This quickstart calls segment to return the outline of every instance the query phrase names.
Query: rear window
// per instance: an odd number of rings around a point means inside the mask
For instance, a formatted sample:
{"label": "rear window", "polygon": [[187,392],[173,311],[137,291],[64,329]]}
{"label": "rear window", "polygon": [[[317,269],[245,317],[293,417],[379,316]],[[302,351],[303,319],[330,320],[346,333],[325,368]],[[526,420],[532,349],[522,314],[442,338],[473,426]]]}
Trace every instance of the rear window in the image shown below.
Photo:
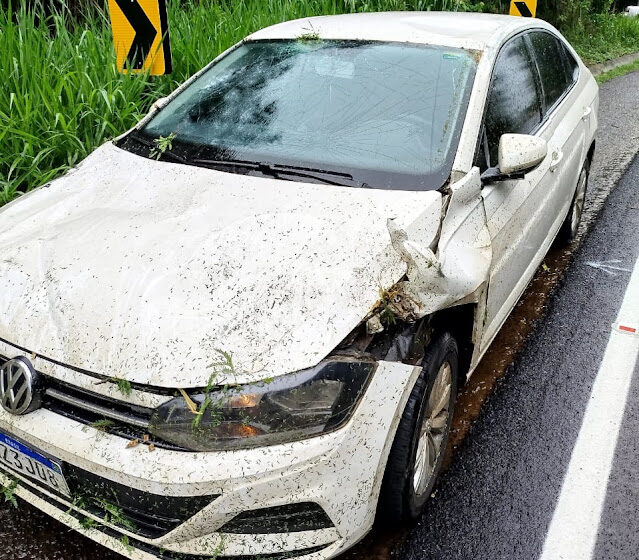
{"label": "rear window", "polygon": [[347,172],[359,182],[371,187],[419,190],[440,188],[450,176],[476,68],[474,52],[435,46],[359,41],[279,40],[246,43],[233,51],[206,71],[153,118],[141,132],[152,139],[172,135],[176,146],[195,151],[204,149],[209,157],[247,160]]}

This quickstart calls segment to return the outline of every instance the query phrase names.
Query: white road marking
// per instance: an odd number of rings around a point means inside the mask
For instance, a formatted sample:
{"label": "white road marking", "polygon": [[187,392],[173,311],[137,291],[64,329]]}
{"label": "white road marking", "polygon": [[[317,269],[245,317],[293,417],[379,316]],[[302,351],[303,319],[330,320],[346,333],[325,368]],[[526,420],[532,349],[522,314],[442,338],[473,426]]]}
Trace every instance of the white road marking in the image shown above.
{"label": "white road marking", "polygon": [[586,265],[596,269],[602,270],[604,272],[609,275],[616,276],[616,273],[613,271],[627,272],[631,272],[631,270],[623,267],[618,266],[622,261],[618,259],[603,262],[589,261],[585,263]]}
{"label": "white road marking", "polygon": [[[613,328],[593,386],[582,424],[562,487],[560,496],[548,532],[540,560],[588,560],[592,557],[596,541],[616,446],[630,386],[639,351],[639,338],[622,332]],[[635,325],[639,323],[639,259],[635,264],[616,322],[622,325]]]}

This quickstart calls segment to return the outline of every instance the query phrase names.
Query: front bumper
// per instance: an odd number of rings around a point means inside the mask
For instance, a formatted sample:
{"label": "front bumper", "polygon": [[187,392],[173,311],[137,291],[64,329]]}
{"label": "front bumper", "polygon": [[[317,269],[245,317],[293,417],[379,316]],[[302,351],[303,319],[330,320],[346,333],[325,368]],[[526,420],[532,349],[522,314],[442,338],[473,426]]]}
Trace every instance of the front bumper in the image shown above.
{"label": "front bumper", "polygon": [[[143,537],[137,532],[105,521],[80,506],[22,480],[15,493],[70,527],[131,559],[219,557],[239,558],[249,556],[268,558],[296,557],[312,559],[331,558],[355,544],[372,526],[386,460],[401,413],[419,371],[419,367],[381,361],[363,398],[349,422],[338,431],[303,441],[256,449],[206,453],[189,453],[164,449],[150,450],[144,445],[126,449],[126,439],[104,433],[44,409],[22,416],[12,416],[0,410],[0,429],[73,467],[84,470],[113,483],[156,495],[180,498],[210,496],[211,502],[185,521],[158,538]],[[223,533],[219,530],[245,511],[303,503],[317,504],[329,518],[332,525],[321,529],[280,532]],[[93,518],[96,526],[88,527],[78,519]],[[0,473],[0,482],[7,484],[8,478]]]}

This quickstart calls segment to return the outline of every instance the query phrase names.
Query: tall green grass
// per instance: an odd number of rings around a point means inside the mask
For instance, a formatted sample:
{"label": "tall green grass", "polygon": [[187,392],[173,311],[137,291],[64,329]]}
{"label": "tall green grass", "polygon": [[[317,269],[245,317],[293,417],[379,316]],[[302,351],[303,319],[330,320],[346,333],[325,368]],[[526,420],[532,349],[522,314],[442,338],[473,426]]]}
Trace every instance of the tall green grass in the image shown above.
{"label": "tall green grass", "polygon": [[43,23],[36,23],[34,15],[23,10],[12,19],[4,12],[0,12],[0,74],[2,81],[0,92],[0,204],[8,202],[18,194],[48,181],[84,157],[107,138],[117,135],[141,117],[151,85],[149,78],[142,76],[131,77],[120,74],[115,67],[110,36],[97,23],[84,29],[70,29],[62,16],[56,16],[49,27]]}
{"label": "tall green grass", "polygon": [[[102,143],[128,129],[144,114],[155,99],[166,94],[222,51],[253,31],[274,23],[311,15],[384,10],[500,10],[509,4],[504,0],[285,0],[168,0],[171,41],[174,58],[174,72],[171,76],[121,75],[116,68],[107,15],[96,8],[89,10],[91,16],[81,25],[63,13],[44,18],[23,6],[9,15],[4,3],[0,3],[0,165],[0,206],[32,188],[50,180],[75,164]],[[588,18],[567,35],[586,59],[596,61],[639,49],[639,20],[606,16]]]}
{"label": "tall green grass", "polygon": [[620,15],[597,14],[582,18],[578,24],[563,31],[566,37],[575,47],[586,63],[597,63],[612,59],[625,54],[639,51],[639,18],[631,18]]}

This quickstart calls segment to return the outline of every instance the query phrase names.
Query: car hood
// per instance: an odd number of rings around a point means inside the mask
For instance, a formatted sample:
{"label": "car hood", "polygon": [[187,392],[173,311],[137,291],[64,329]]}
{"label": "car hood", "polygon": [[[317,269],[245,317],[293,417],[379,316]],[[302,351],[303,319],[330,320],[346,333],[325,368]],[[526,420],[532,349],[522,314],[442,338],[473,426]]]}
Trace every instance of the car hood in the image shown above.
{"label": "car hood", "polygon": [[433,239],[439,227],[442,196],[437,192],[402,192],[329,186],[240,175],[142,158],[108,144],[101,147],[65,176],[26,195],[0,210],[0,338],[46,358],[96,373],[160,387],[197,387],[205,385],[220,351],[231,353],[236,373],[224,382],[248,382],[315,366],[358,324],[379,299],[380,290],[396,283],[406,273],[406,265],[392,248],[386,220],[393,217],[402,228],[418,231],[422,239]]}

